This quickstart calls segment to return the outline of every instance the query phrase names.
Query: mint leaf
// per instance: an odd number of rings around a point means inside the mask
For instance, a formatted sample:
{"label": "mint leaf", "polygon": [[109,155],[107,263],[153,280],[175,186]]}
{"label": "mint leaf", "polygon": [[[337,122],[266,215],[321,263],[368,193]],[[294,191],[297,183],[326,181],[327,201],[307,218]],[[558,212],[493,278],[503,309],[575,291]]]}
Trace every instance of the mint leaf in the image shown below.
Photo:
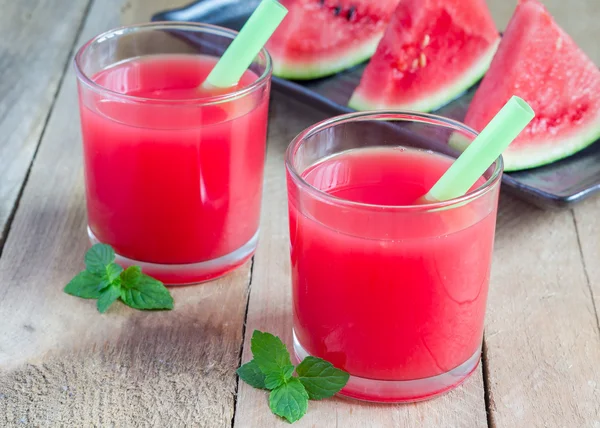
{"label": "mint leaf", "polygon": [[85,253],[85,263],[87,271],[97,275],[102,276],[107,273],[107,268],[115,259],[115,252],[109,245],[101,244],[95,244]]}
{"label": "mint leaf", "polygon": [[312,356],[308,356],[295,368],[299,379],[308,393],[310,399],[318,400],[330,397],[334,395],[342,389],[347,383],[349,379],[349,374],[342,370],[336,368],[330,363],[322,359]]}
{"label": "mint leaf", "polygon": [[120,274],[120,278],[122,283],[132,284],[136,284],[142,276],[141,268],[138,266],[130,266]]}
{"label": "mint leaf", "polygon": [[267,389],[272,390],[276,388],[284,383],[292,377],[294,369],[294,365],[290,365],[283,368],[283,370],[279,372],[270,372],[265,375],[265,385]]}
{"label": "mint leaf", "polygon": [[273,413],[284,418],[291,423],[297,421],[306,413],[308,405],[308,394],[301,382],[297,378],[293,377],[272,391],[269,397],[269,404]]}
{"label": "mint leaf", "polygon": [[349,379],[349,374],[335,367],[330,363],[322,359],[310,356],[305,358],[295,369],[298,377],[293,376],[294,368],[285,344],[277,337],[272,334],[255,330],[251,339],[251,348],[254,359],[240,367],[237,371],[240,378],[252,386],[263,389],[270,389],[269,404],[273,413],[292,423],[298,420],[306,413],[309,398],[317,400],[333,396],[345,386]]}
{"label": "mint leaf", "polygon": [[64,291],[68,294],[79,297],[89,299],[96,299],[100,297],[102,290],[106,288],[109,284],[108,280],[87,271],[83,271],[78,274],[65,286]]}
{"label": "mint leaf", "polygon": [[123,271],[123,268],[119,265],[115,263],[111,263],[107,265],[105,269],[105,273],[108,279],[111,283],[115,282],[120,275]]}
{"label": "mint leaf", "polygon": [[265,376],[265,384],[268,389],[272,389],[276,388],[292,377],[294,367],[291,362],[290,355],[282,341],[277,337],[272,334],[254,330],[251,341],[251,350],[253,354],[255,362]]}
{"label": "mint leaf", "polygon": [[168,290],[161,282],[144,274],[134,275],[133,271],[127,273],[121,276],[121,300],[127,305],[136,309],[173,309],[173,299]]}
{"label": "mint leaf", "polygon": [[266,389],[265,382],[265,376],[260,369],[254,360],[252,360],[238,368],[236,372],[243,381],[256,388],[262,389]]}
{"label": "mint leaf", "polygon": [[114,262],[116,257],[113,249],[109,245],[101,244],[95,244],[86,252],[85,257],[86,270],[78,274],[65,286],[64,291],[69,294],[87,299],[98,299],[97,306],[99,312],[104,313],[119,297],[127,305],[136,309],[173,309],[173,299],[168,290],[161,282],[142,273],[140,266],[131,266],[124,271],[122,267]]}
{"label": "mint leaf", "polygon": [[115,285],[111,285],[103,291],[97,301],[97,308],[100,313],[104,313],[120,296],[120,287]]}

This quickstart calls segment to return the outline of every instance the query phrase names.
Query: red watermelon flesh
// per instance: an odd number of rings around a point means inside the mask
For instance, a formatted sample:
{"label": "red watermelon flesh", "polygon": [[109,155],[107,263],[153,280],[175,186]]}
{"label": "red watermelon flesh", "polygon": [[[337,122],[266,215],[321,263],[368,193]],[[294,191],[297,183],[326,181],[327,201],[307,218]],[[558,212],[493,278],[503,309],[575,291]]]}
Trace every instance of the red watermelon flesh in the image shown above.
{"label": "red watermelon flesh", "polygon": [[313,79],[336,73],[366,60],[372,56],[381,38],[399,0],[281,0],[282,4],[289,10],[287,16],[268,42],[266,46],[273,59],[273,75],[291,79]]}
{"label": "red watermelon flesh", "polygon": [[520,96],[531,105],[536,114],[532,122],[504,153],[505,170],[509,171],[530,168],[546,164],[570,155],[589,145],[600,137],[600,72],[594,64],[566,33],[559,27],[541,3],[536,0],[526,0],[520,2],[505,32],[499,49],[470,106],[464,123],[481,132],[494,115],[512,95]]}
{"label": "red watermelon flesh", "polygon": [[401,0],[379,45],[348,105],[358,110],[381,109],[400,109],[430,111],[440,107],[458,96],[479,80],[488,68],[499,42],[499,35],[486,4],[484,0]]}

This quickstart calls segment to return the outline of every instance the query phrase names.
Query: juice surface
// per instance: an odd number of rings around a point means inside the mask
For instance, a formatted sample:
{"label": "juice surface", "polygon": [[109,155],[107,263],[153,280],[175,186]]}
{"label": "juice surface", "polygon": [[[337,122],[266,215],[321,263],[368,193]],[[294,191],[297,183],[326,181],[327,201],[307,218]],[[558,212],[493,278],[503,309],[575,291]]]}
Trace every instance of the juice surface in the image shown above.
{"label": "juice surface", "polygon": [[[260,96],[261,92],[224,103],[203,105],[199,98],[221,94],[197,90],[216,62],[214,57],[181,54],[149,56],[124,62],[98,73],[93,80],[106,88],[119,93],[148,99],[142,103],[135,103],[102,94],[80,100],[85,164],[89,226],[98,240],[114,247],[118,255],[140,261],[165,264],[185,264],[211,260],[231,253],[249,241],[258,230],[267,122],[268,95]],[[253,72],[247,71],[237,87],[247,86],[259,78]]]}
{"label": "juice surface", "polygon": [[[380,208],[366,207],[360,210],[334,207],[324,201],[302,200],[290,183],[290,222],[294,331],[300,343],[309,354],[326,359],[355,376],[381,380],[415,380],[443,374],[459,366],[480,350],[496,215],[496,202],[480,205],[467,204],[455,209],[426,213],[382,213]],[[428,152],[399,148],[364,148],[341,153],[309,168],[302,175],[309,184],[334,196],[361,203],[389,206],[411,204],[428,190],[450,165],[452,159]]]}

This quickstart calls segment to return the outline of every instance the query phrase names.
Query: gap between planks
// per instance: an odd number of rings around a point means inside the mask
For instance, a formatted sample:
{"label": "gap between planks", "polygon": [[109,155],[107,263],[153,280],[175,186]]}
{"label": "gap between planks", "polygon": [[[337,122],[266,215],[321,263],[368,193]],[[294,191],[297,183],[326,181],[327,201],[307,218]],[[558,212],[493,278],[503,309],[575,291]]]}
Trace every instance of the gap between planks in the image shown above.
{"label": "gap between planks", "polygon": [[2,256],[4,246],[8,238],[13,221],[18,208],[31,172],[32,167],[36,159],[37,154],[56,103],[59,94],[62,88],[68,68],[71,63],[77,44],[89,15],[94,0],[87,0],[87,3],[69,49],[68,55],[62,68],[62,72],[55,91],[52,96],[51,103],[44,119],[41,132],[36,143],[33,154],[23,180],[20,187],[13,206],[8,216],[5,224],[0,233],[0,259]]}
{"label": "gap between planks", "polygon": [[[241,339],[238,356],[238,367],[242,365],[242,359],[247,328],[248,306],[249,308],[250,295],[252,287],[252,283],[254,268],[255,259],[253,255],[250,264],[249,278],[246,291],[246,295],[245,310],[243,318],[242,330]],[[234,391],[233,404],[233,411],[230,426],[234,428],[235,416],[237,410],[238,398],[238,393],[239,389],[240,379],[236,371],[235,378],[235,387]]]}
{"label": "gap between planks", "polygon": [[488,360],[486,339],[484,332],[484,337],[482,345],[482,350],[481,361],[480,361],[482,373],[484,394],[484,400],[486,412],[487,420],[487,424],[488,428],[495,428],[495,424],[493,414],[494,403],[493,394],[490,383],[491,382],[490,375],[489,360]]}
{"label": "gap between planks", "polygon": [[570,212],[573,221],[574,227],[576,233],[577,243],[578,247],[584,274],[592,305],[596,321],[597,330],[600,338],[600,319],[597,306],[595,300],[589,273],[587,266],[581,240],[579,227],[578,226],[577,219],[573,208]]}

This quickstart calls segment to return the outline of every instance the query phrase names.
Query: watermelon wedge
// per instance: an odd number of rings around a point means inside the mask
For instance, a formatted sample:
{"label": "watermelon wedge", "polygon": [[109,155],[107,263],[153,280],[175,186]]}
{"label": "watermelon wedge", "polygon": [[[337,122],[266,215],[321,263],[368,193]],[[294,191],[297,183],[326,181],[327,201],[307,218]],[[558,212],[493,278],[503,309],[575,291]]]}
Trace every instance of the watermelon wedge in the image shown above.
{"label": "watermelon wedge", "polygon": [[385,33],[358,86],[350,99],[349,106],[357,110],[394,109],[425,111],[435,110],[457,97],[481,78],[488,68],[499,42],[499,35],[486,4],[484,0],[402,0],[398,6]]}
{"label": "watermelon wedge", "polygon": [[466,116],[465,123],[480,132],[505,102],[514,94],[526,100],[536,113],[536,117],[504,153],[505,170],[510,171],[530,168],[547,164],[570,155],[586,147],[600,137],[600,72],[594,64],[566,33],[559,27],[541,3],[536,0],[525,0],[520,2],[505,32],[497,54],[476,93]]}
{"label": "watermelon wedge", "polygon": [[282,0],[281,2],[288,10],[287,16],[268,42],[266,46],[273,59],[273,74],[280,77],[298,80],[319,78],[336,73],[366,60],[372,56],[381,38],[399,0]]}

